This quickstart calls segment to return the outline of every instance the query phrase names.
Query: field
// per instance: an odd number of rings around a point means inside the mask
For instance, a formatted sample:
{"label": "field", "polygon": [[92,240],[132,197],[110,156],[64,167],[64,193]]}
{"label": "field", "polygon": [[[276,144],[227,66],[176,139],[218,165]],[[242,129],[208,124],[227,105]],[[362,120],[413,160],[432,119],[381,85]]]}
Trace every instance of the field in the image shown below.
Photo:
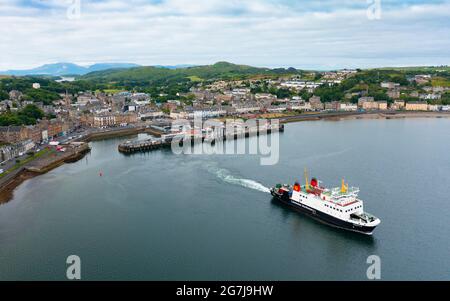
{"label": "field", "polygon": [[199,82],[203,81],[203,79],[199,77],[194,75],[195,76],[188,76],[189,79],[193,82]]}
{"label": "field", "polygon": [[[114,94],[122,92],[126,91],[125,90],[119,89],[104,89],[104,92],[108,94]],[[99,92],[101,91],[96,91]]]}
{"label": "field", "polygon": [[450,80],[442,77],[436,77],[432,79],[432,86],[435,87],[439,86],[442,87],[450,87]]}

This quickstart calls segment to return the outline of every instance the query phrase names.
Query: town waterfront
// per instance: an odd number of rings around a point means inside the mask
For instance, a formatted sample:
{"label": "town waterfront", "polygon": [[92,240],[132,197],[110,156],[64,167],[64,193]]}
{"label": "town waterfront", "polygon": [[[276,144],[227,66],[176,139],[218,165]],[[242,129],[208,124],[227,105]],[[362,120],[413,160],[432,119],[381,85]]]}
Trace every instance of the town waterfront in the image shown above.
{"label": "town waterfront", "polygon": [[[450,280],[449,250],[450,182],[450,119],[427,119],[317,121],[287,124],[284,133],[280,134],[280,162],[273,166],[261,166],[258,156],[226,155],[173,155],[169,149],[123,156],[116,147],[130,137],[91,142],[91,153],[78,162],[62,166],[44,175],[28,180],[17,188],[11,201],[0,206],[0,280],[66,280],[66,257],[73,254],[81,256],[83,280],[366,280],[367,256],[380,255],[383,280]],[[342,177],[352,185],[359,186],[366,210],[383,220],[372,237],[331,228],[273,202],[266,188],[277,183],[291,183],[296,180],[303,181],[303,170],[305,166],[328,186],[338,186]]]}

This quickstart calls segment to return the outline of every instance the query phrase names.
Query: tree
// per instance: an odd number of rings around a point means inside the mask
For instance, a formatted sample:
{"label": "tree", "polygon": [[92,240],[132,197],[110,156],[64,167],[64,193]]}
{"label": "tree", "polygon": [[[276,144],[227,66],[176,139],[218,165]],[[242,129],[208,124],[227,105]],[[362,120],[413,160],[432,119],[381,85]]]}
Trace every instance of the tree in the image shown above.
{"label": "tree", "polygon": [[450,105],[450,92],[446,92],[442,94],[441,99],[441,104],[444,105]]}
{"label": "tree", "polygon": [[44,115],[43,111],[39,109],[36,105],[30,104],[28,105],[26,105],[19,113],[19,115],[24,115],[33,118],[38,119],[42,119],[42,118]]}
{"label": "tree", "polygon": [[303,89],[297,94],[304,100],[306,100],[313,96],[313,94],[308,92],[307,89]]}
{"label": "tree", "polygon": [[36,124],[37,120],[42,118],[45,114],[39,108],[34,105],[27,105],[25,108],[17,112],[7,112],[0,115],[0,126],[19,125],[31,125]]}
{"label": "tree", "polygon": [[382,90],[379,90],[375,91],[369,91],[369,96],[375,97],[374,98],[375,100],[380,101],[391,101],[391,100],[387,94],[383,91]]}
{"label": "tree", "polygon": [[354,104],[358,103],[358,101],[360,97],[359,95],[355,95],[351,97],[350,102]]}
{"label": "tree", "polygon": [[344,98],[344,94],[339,85],[334,85],[330,86],[326,85],[321,85],[323,86],[318,87],[314,92],[315,95],[321,97],[321,101],[325,102],[338,101],[339,101]]}
{"label": "tree", "polygon": [[0,115],[0,126],[19,125],[21,124],[21,121],[17,115],[17,114],[9,112],[8,112]]}
{"label": "tree", "polygon": [[28,89],[27,91],[26,89],[24,96],[24,100],[30,100],[34,102],[42,102],[46,105],[51,105],[53,101],[57,100],[61,98],[56,92],[53,92],[42,89]]}
{"label": "tree", "polygon": [[291,97],[293,93],[288,89],[281,88],[276,91],[276,94],[278,99],[289,98]]}
{"label": "tree", "polygon": [[405,86],[409,85],[409,81],[407,79],[405,75],[396,75],[391,78],[392,83],[393,82],[398,83],[403,86]]}
{"label": "tree", "polygon": [[6,92],[2,90],[0,90],[0,101],[9,99],[9,94]]}

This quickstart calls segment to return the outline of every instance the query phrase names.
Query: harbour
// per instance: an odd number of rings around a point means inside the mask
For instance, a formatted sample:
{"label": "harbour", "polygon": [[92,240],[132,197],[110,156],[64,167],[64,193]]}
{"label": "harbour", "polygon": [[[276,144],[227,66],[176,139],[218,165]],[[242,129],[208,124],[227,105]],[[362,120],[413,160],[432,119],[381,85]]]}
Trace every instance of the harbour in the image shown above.
{"label": "harbour", "polygon": [[[450,281],[449,235],[450,197],[450,72],[449,57],[450,0],[428,1],[295,1],[271,0],[232,1],[108,0],[86,1],[30,1],[9,0],[1,9],[3,59],[0,63],[0,282],[89,282],[89,291],[99,282],[146,282],[138,287],[153,295],[202,298],[267,296],[280,299],[307,289],[335,296],[339,290],[353,296],[380,295],[387,282],[411,282],[411,292],[425,289],[417,282]],[[130,285],[112,285],[114,296]],[[405,292],[406,285],[388,284]],[[251,285],[256,280],[266,284]]]}
{"label": "harbour", "polygon": [[[88,280],[188,280],[223,279],[246,280],[366,280],[367,256],[378,255],[382,261],[382,280],[448,280],[447,261],[448,240],[445,235],[450,229],[444,216],[450,214],[447,185],[436,185],[450,181],[448,150],[448,119],[425,119],[317,121],[286,124],[284,133],[280,137],[280,162],[273,166],[260,166],[257,156],[221,155],[202,156],[174,155],[168,148],[126,156],[117,151],[118,145],[128,140],[145,139],[147,134],[90,142],[91,151],[80,161],[60,166],[40,176],[27,180],[14,191],[13,199],[0,207],[0,251],[1,279],[52,280],[65,280],[65,260],[69,254],[77,254],[83,260],[83,279]],[[326,186],[339,186],[342,177],[360,188],[366,209],[380,218],[382,223],[371,237],[330,227],[292,210],[272,199],[267,187],[275,183],[289,183],[302,180],[305,165],[312,176],[319,176]],[[425,173],[434,177],[422,177]]]}

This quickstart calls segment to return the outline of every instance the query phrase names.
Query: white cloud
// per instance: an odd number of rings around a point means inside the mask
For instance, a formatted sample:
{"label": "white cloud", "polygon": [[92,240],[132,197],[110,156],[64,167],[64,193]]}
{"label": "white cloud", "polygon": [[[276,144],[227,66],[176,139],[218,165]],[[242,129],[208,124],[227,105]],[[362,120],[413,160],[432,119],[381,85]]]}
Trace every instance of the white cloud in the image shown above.
{"label": "white cloud", "polygon": [[383,7],[382,20],[371,21],[366,18],[366,1],[344,1],[338,6],[334,0],[323,1],[321,8],[309,1],[302,6],[300,2],[252,0],[241,1],[203,0],[190,1],[182,0],[153,1],[135,0],[81,1],[81,19],[69,20],[66,16],[67,0],[42,0],[46,5],[19,6],[19,0],[0,0],[0,37],[2,35],[0,69],[22,68],[60,61],[68,61],[80,63],[113,61],[134,62],[147,65],[158,64],[181,64],[185,63],[204,64],[222,60],[261,66],[293,66],[303,68],[326,68],[368,66],[432,64],[449,64],[450,6],[448,1],[432,4],[394,5],[387,0],[387,8]]}

